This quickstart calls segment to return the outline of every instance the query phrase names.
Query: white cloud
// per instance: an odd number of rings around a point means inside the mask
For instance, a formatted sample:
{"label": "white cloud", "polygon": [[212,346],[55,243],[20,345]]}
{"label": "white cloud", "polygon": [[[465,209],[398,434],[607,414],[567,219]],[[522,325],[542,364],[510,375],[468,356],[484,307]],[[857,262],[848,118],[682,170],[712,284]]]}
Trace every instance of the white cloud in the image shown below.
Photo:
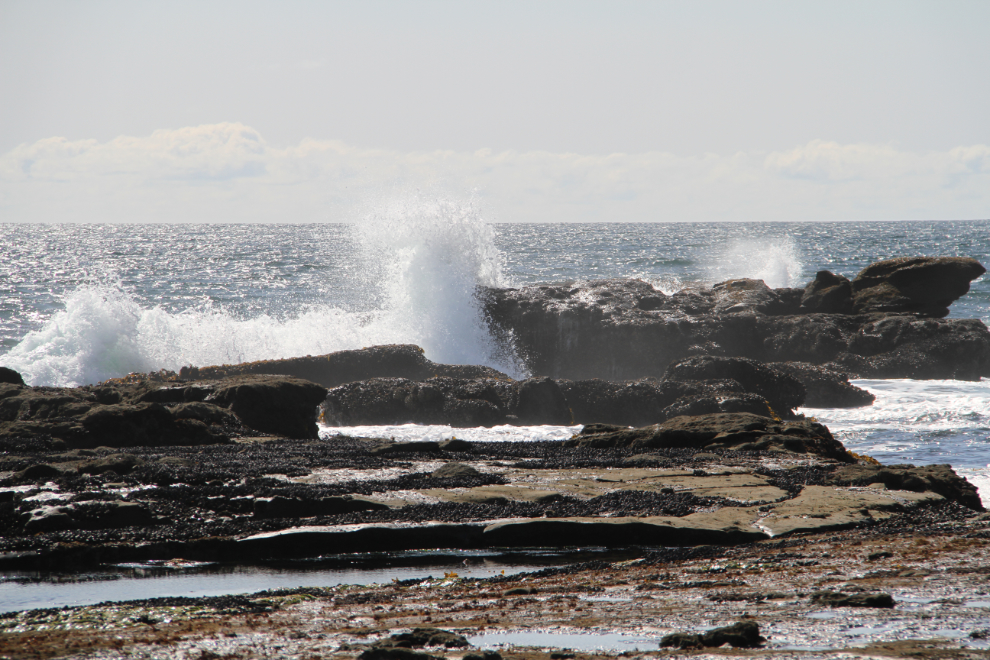
{"label": "white cloud", "polygon": [[4,221],[199,221],[342,221],[359,219],[363,205],[395,190],[438,186],[457,192],[478,191],[496,221],[664,221],[962,219],[990,217],[990,146],[961,146],[945,152],[918,153],[902,151],[890,145],[842,144],[817,140],[785,152],[684,156],[656,152],[602,156],[534,151],[404,152],[358,148],[336,141],[305,140],[288,148],[271,148],[257,131],[243,124],[225,123],[157,131],[146,137],[119,137],[111,141],[47,139],[0,154],[0,209]]}

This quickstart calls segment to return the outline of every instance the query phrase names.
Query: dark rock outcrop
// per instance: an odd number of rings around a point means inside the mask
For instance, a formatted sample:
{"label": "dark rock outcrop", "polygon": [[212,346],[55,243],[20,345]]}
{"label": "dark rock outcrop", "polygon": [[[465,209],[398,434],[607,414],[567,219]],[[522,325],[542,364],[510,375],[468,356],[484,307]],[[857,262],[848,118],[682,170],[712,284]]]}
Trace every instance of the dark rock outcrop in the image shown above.
{"label": "dark rock outcrop", "polygon": [[805,287],[802,294],[800,306],[800,312],[809,313],[847,314],[853,313],[852,284],[848,278],[824,270],[816,273],[816,278]]}
{"label": "dark rock outcrop", "polygon": [[811,601],[815,604],[831,607],[878,608],[890,609],[894,607],[896,603],[889,594],[879,593],[860,593],[850,594],[839,592],[817,592],[812,595]]}
{"label": "dark rock outcrop", "polygon": [[402,378],[412,380],[424,380],[435,377],[445,377],[463,379],[509,379],[506,375],[490,367],[470,365],[448,365],[435,363],[426,358],[422,348],[414,345],[384,345],[360,349],[340,351],[324,355],[260,361],[230,365],[181,368],[178,377],[185,381],[211,380],[251,374],[286,375],[314,382],[329,388],[347,383],[385,377]]}
{"label": "dark rock outcrop", "polygon": [[730,449],[744,451],[772,450],[814,454],[822,457],[850,463],[855,460],[822,424],[803,420],[782,422],[750,413],[718,413],[691,417],[677,417],[655,425],[641,428],[616,430],[609,427],[588,426],[578,435],[566,442],[566,446],[597,448],[622,447],[636,449],[675,448],[714,449]]}
{"label": "dark rock outcrop", "polygon": [[862,270],[852,282],[854,309],[860,313],[880,312],[885,313],[914,313],[926,316],[943,317],[948,314],[948,307],[956,300],[967,293],[971,281],[986,273],[986,268],[975,259],[944,257],[906,257],[887,260],[875,263]]}
{"label": "dark rock outcrop", "polygon": [[317,438],[316,413],[326,394],[326,389],[316,384],[289,377],[256,375],[218,381],[187,383],[143,381],[123,382],[75,388],[27,387],[11,384],[0,384],[0,438],[52,437],[74,448],[92,447],[185,446],[227,442],[231,434],[270,433],[299,438]]}
{"label": "dark rock outcrop", "polygon": [[732,380],[739,383],[745,392],[757,394],[765,398],[767,403],[776,411],[786,412],[805,403],[806,390],[801,381],[787,373],[749,359],[712,356],[696,356],[671,364],[665,371],[664,378],[670,380],[694,381],[717,380]]}
{"label": "dark rock outcrop", "polygon": [[0,366],[0,384],[26,385],[20,373],[10,368]]}
{"label": "dark rock outcrop", "polygon": [[804,362],[766,363],[767,367],[789,374],[799,381],[804,386],[806,393],[803,406],[815,408],[846,408],[868,406],[874,402],[875,396],[869,392],[850,383],[846,374],[829,368]]}
{"label": "dark rock outcrop", "polygon": [[318,438],[317,408],[326,397],[326,388],[314,383],[296,378],[286,377],[249,375],[230,378],[218,383],[215,390],[207,397],[207,401],[229,409],[248,426],[255,429],[292,438]]}
{"label": "dark rock outcrop", "polygon": [[754,621],[741,621],[729,626],[716,628],[703,633],[673,633],[665,636],[661,639],[660,646],[681,649],[717,648],[727,644],[736,648],[753,648],[761,646],[766,639],[760,635],[758,624]]}
{"label": "dark rock outcrop", "polygon": [[433,378],[420,382],[398,378],[376,378],[332,388],[327,394],[321,413],[325,422],[339,426],[370,424],[446,424],[457,427],[492,426],[499,424],[570,424],[572,417],[565,398],[558,385],[550,379],[531,379],[517,382],[509,380]]}
{"label": "dark rock outcrop", "polygon": [[599,378],[620,382],[658,376],[672,363],[697,355],[749,358],[765,362],[805,362],[862,377],[893,377],[974,379],[990,375],[990,332],[979,319],[941,319],[948,304],[967,292],[970,281],[984,273],[983,265],[966,258],[911,258],[881,262],[866,268],[852,281],[822,270],[805,289],[770,289],[760,280],[731,280],[708,288],[694,287],[667,296],[641,280],[614,279],[529,286],[517,289],[487,289],[481,293],[485,313],[496,336],[512,336],[519,355],[531,373],[557,379],[584,380]]}
{"label": "dark rock outcrop", "polygon": [[518,382],[486,379],[468,380],[436,378],[420,382],[396,378],[373,379],[331,388],[321,411],[325,422],[340,426],[413,423],[469,426],[505,424],[530,425],[548,424],[559,425],[601,423],[628,426],[644,426],[684,415],[747,412],[767,417],[794,418],[793,409],[805,403],[805,380],[814,386],[818,405],[865,405],[873,400],[870,394],[849,384],[845,375],[813,365],[763,364],[744,358],[698,356],[677,362],[667,369],[664,380],[648,379],[632,382],[613,382],[594,379],[577,381],[534,378]]}
{"label": "dark rock outcrop", "polygon": [[663,421],[676,414],[677,405],[700,399],[717,402],[728,398],[732,398],[745,391],[738,382],[730,380],[684,381],[657,380],[652,378],[631,382],[616,382],[594,379],[574,381],[564,380],[557,381],[573,414],[575,423],[586,424],[596,423],[629,426],[642,426]]}

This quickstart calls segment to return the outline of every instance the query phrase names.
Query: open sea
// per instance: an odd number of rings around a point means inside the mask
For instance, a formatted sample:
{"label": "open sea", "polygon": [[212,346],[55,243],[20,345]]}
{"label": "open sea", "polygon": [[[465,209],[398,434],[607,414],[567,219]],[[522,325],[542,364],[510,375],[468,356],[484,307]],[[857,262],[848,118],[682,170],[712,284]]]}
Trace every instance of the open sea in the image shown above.
{"label": "open sea", "polygon": [[[135,372],[317,354],[387,343],[416,343],[436,362],[486,364],[522,376],[496,359],[474,297],[477,285],[515,286],[538,282],[617,277],[640,277],[669,294],[694,281],[711,283],[734,277],[761,277],[771,286],[803,286],[822,268],[851,277],[871,262],[898,256],[969,256],[990,267],[990,221],[949,222],[489,224],[475,205],[451,201],[417,199],[377,210],[359,224],[61,225],[0,224],[0,365],[19,370],[30,384],[75,386]],[[878,396],[874,406],[850,410],[808,409],[851,449],[889,463],[950,463],[980,488],[985,503],[990,504],[990,380],[978,382],[890,380],[856,381]],[[457,430],[458,438],[546,439],[568,437],[572,429],[550,427]],[[990,276],[983,276],[952,308],[952,317],[990,319]],[[362,428],[364,432],[403,437],[450,437],[451,428],[406,426]]]}

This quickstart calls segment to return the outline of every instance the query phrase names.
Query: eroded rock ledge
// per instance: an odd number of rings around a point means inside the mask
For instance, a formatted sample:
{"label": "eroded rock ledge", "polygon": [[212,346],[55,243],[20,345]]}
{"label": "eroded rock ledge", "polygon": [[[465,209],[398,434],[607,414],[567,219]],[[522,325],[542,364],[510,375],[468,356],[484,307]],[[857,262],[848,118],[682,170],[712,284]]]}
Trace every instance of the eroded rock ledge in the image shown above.
{"label": "eroded rock ledge", "polygon": [[641,280],[615,279],[530,286],[517,289],[487,289],[482,293],[486,314],[495,334],[511,341],[533,374],[574,380],[600,378],[617,381],[659,376],[672,363],[694,355],[737,356],[768,362],[803,362],[866,378],[950,378],[971,380],[990,375],[990,330],[978,319],[945,319],[950,304],[968,291],[970,282],[985,273],[985,268],[973,259],[913,257],[873,263],[852,280],[822,270],[804,289],[770,288],[761,280],[738,279],[666,295]]}
{"label": "eroded rock ledge", "polygon": [[[572,442],[492,443],[392,443],[386,440],[339,437],[319,441],[278,438],[244,438],[209,447],[155,446],[62,450],[43,440],[0,441],[0,568],[80,567],[93,564],[176,558],[249,562],[336,553],[446,547],[467,548],[588,545],[735,545],[769,538],[853,528],[885,530],[898,525],[967,519],[982,508],[974,488],[947,466],[880,466],[851,463],[849,455],[821,456],[829,432],[819,425],[719,415],[675,420],[661,428],[626,432],[594,430]],[[740,443],[710,431],[740,426]],[[687,437],[668,443],[668,433]]]}

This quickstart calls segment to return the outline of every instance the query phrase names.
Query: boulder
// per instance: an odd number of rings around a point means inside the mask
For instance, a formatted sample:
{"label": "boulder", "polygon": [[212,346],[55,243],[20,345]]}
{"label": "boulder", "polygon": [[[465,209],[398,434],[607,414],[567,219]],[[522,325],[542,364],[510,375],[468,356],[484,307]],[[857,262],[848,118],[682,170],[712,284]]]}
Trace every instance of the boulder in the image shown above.
{"label": "boulder", "polygon": [[757,394],[737,392],[720,395],[697,395],[680,398],[661,412],[657,419],[661,421],[681,416],[696,416],[717,413],[734,413],[743,412],[771,418],[777,415],[763,396]]}
{"label": "boulder", "polygon": [[848,278],[823,270],[816,273],[816,278],[803,289],[799,310],[804,313],[853,314],[852,285]]}
{"label": "boulder", "polygon": [[85,433],[66,440],[76,447],[96,447],[101,446],[120,447],[211,444],[222,440],[209,432],[205,425],[194,420],[176,420],[164,405],[152,403],[118,404],[103,406],[94,406],[78,419]]}
{"label": "boulder", "polygon": [[494,426],[500,424],[570,424],[572,419],[566,399],[559,386],[551,379],[530,379],[520,382],[489,379],[459,379],[439,377],[419,382],[400,378],[378,378],[347,384],[330,389],[321,408],[321,414],[325,422],[337,426],[373,424],[445,424],[456,427]]}
{"label": "boulder", "polygon": [[798,306],[796,297],[790,289],[775,290],[767,286],[763,280],[743,278],[713,284],[711,290],[715,303],[711,311],[716,315],[731,314],[762,314],[775,315],[796,312]]}
{"label": "boulder", "polygon": [[626,426],[644,426],[663,421],[673,416],[674,404],[691,397],[706,397],[717,398],[734,395],[745,391],[742,385],[733,380],[679,381],[648,379],[631,382],[612,382],[596,379],[578,381],[558,380],[557,383],[563,393],[574,418],[574,423],[585,424],[610,424]]}
{"label": "boulder", "polygon": [[6,367],[0,366],[0,383],[19,385],[23,386],[25,383],[20,373],[12,369]]}
{"label": "boulder", "polygon": [[24,525],[26,533],[39,533],[72,529],[79,527],[72,515],[74,507],[70,505],[45,505],[29,511]]}
{"label": "boulder", "polygon": [[574,423],[573,415],[565,397],[559,386],[552,379],[544,377],[525,380],[517,384],[516,405],[512,411],[518,419],[518,423],[524,425],[539,425],[543,424],[560,425],[570,425]]}
{"label": "boulder", "polygon": [[481,473],[473,467],[464,463],[447,463],[431,473],[431,476],[442,479],[459,479],[475,477],[480,477]]}
{"label": "boulder", "polygon": [[948,315],[948,307],[956,300],[967,293],[971,282],[984,274],[987,269],[975,259],[956,257],[902,257],[883,261],[872,264],[861,271],[852,282],[854,308],[857,313],[912,313],[940,318]]}
{"label": "boulder", "polygon": [[376,648],[415,648],[427,646],[442,646],[448,648],[464,648],[471,645],[465,637],[451,632],[435,628],[423,627],[416,627],[411,632],[394,634],[387,638],[375,642],[372,646]]}
{"label": "boulder", "polygon": [[745,391],[761,395],[778,414],[784,414],[795,408],[804,404],[806,392],[804,385],[796,378],[787,373],[750,359],[714,356],[696,356],[673,363],[665,371],[664,378],[669,380],[698,381],[721,379],[730,379],[739,383]]}
{"label": "boulder", "polygon": [[806,394],[803,406],[814,408],[850,408],[872,405],[876,397],[869,392],[850,383],[847,374],[823,366],[819,366],[804,362],[776,362],[765,366],[794,377],[804,386]]}
{"label": "boulder", "polygon": [[218,383],[215,390],[208,396],[206,402],[230,409],[245,425],[263,432],[294,438],[318,438],[317,409],[327,396],[327,390],[323,386],[302,379],[284,376],[248,375],[226,379]]}

